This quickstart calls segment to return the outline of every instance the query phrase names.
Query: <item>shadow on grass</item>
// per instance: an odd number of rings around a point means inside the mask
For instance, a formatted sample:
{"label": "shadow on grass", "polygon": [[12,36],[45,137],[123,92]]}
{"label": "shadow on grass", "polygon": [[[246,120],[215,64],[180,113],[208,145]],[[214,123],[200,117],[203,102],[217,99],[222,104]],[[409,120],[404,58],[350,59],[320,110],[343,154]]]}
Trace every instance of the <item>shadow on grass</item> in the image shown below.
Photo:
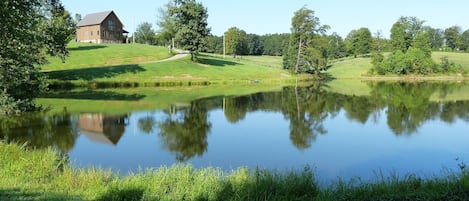
{"label": "shadow on grass", "polygon": [[325,73],[321,73],[321,77],[323,81],[328,82],[335,80],[336,78],[333,76],[328,72],[323,72]]}
{"label": "shadow on grass", "polygon": [[92,46],[81,46],[68,48],[69,51],[81,51],[92,50],[106,48],[106,46],[102,46],[94,45]]}
{"label": "shadow on grass", "polygon": [[70,99],[93,100],[108,100],[131,101],[137,101],[142,99],[146,96],[145,95],[135,94],[128,95],[110,91],[97,91],[88,90],[84,91],[68,91],[52,92],[45,94],[42,95],[41,98],[47,98]]}
{"label": "shadow on grass", "polygon": [[214,66],[224,67],[225,66],[232,66],[239,65],[239,63],[218,59],[214,57],[208,57],[208,56],[204,58],[200,58],[199,61],[202,64]]}
{"label": "shadow on grass", "polygon": [[101,201],[111,201],[109,200],[116,201],[137,201],[142,200],[144,192],[144,190],[142,189],[137,188],[123,189],[118,189],[116,187],[109,189],[111,190],[101,197],[96,200]]}
{"label": "shadow on grass", "polygon": [[83,80],[90,81],[94,79],[101,78],[109,78],[117,76],[121,74],[130,73],[136,73],[141,72],[146,70],[135,63],[131,65],[126,65],[107,67],[100,67],[80,69],[63,70],[57,71],[46,72],[45,74],[51,79],[55,79],[64,81],[79,80]]}
{"label": "shadow on grass", "polygon": [[79,201],[84,200],[84,199],[74,196],[55,193],[33,192],[23,192],[22,190],[18,189],[0,189],[0,200],[5,201],[13,201],[22,200],[26,201],[41,200],[53,201],[72,200]]}

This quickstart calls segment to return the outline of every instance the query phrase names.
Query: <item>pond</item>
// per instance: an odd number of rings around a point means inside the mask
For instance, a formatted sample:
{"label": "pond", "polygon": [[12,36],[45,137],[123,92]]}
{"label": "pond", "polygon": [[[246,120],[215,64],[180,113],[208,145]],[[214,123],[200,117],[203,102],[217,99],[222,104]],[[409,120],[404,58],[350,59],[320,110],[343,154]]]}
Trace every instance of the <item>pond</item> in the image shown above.
{"label": "pond", "polygon": [[441,176],[449,171],[458,171],[458,163],[469,161],[469,86],[458,83],[382,83],[368,83],[368,95],[360,96],[333,92],[327,86],[316,84],[299,87],[292,86],[266,92],[258,92],[246,95],[209,96],[183,100],[190,91],[171,91],[144,93],[114,90],[72,91],[47,95],[38,101],[52,106],[51,111],[6,118],[0,117],[0,137],[9,141],[27,142],[29,146],[37,148],[53,147],[68,157],[75,167],[103,167],[124,174],[137,171],[141,168],[153,168],[180,163],[189,163],[196,167],[219,167],[227,171],[241,167],[274,169],[280,171],[301,169],[308,165],[314,168],[318,179],[323,182],[360,177],[364,180],[376,178],[381,175],[404,175],[411,173],[426,177]]}

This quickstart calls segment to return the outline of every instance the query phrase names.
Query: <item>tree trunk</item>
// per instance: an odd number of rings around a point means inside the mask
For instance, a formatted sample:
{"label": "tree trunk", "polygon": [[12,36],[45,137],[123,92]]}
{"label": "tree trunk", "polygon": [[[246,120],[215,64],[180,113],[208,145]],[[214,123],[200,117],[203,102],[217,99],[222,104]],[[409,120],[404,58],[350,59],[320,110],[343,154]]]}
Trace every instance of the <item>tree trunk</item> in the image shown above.
{"label": "tree trunk", "polygon": [[299,73],[299,65],[301,52],[302,42],[302,41],[300,36],[298,51],[296,64],[295,69],[295,73]]}
{"label": "tree trunk", "polygon": [[297,108],[297,116],[298,120],[297,118],[298,121],[302,121],[301,114],[300,102],[299,98],[298,89],[298,83],[296,83],[295,89],[295,93]]}

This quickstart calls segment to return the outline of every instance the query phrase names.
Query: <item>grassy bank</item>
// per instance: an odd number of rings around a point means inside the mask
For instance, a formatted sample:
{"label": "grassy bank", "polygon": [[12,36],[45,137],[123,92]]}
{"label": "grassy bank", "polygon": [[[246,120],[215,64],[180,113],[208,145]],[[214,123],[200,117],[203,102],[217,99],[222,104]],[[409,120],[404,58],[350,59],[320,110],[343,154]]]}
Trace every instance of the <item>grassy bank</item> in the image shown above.
{"label": "grassy bank", "polygon": [[246,168],[242,168],[228,172],[224,172],[216,168],[195,169],[189,165],[179,165],[146,170],[123,177],[119,177],[108,170],[90,168],[86,169],[74,169],[68,166],[68,162],[51,149],[45,150],[28,150],[22,146],[0,142],[0,195],[0,200],[169,200],[465,200],[469,194],[469,176],[464,173],[437,179],[421,179],[415,176],[409,176],[401,179],[395,178],[388,178],[380,179],[373,183],[351,183],[339,182],[331,186],[323,188],[319,187],[314,176],[314,171],[307,167],[303,170],[286,173],[281,173],[269,170],[250,170]]}
{"label": "grassy bank", "polygon": [[295,76],[281,68],[281,57],[257,56],[259,57],[247,56],[235,58],[206,54],[201,55],[199,63],[191,62],[189,57],[176,60],[160,62],[161,60],[170,56],[166,48],[135,44],[131,45],[120,44],[116,45],[98,45],[75,43],[71,43],[69,48],[71,53],[64,64],[54,58],[49,65],[44,66],[43,70],[51,82],[53,88],[74,87],[78,86],[95,88],[116,87],[157,86],[180,86],[226,84],[265,84],[293,82],[297,79],[308,79],[310,76]]}

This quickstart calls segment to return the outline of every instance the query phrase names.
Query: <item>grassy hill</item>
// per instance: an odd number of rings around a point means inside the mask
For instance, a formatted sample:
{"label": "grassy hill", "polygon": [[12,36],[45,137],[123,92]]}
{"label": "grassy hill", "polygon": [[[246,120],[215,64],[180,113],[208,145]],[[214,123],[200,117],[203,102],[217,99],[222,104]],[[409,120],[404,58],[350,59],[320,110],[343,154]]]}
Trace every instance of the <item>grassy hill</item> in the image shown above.
{"label": "grassy hill", "polygon": [[139,63],[164,59],[173,56],[168,53],[168,49],[163,47],[153,46],[138,44],[104,44],[79,43],[72,42],[68,46],[70,53],[64,64],[59,58],[49,58],[50,63],[42,68],[45,71],[52,71],[63,70],[78,69],[94,67],[105,67]]}
{"label": "grassy hill", "polygon": [[281,68],[281,57],[257,56],[246,56],[235,58],[206,54],[201,56],[201,63],[192,63],[188,57],[171,61],[159,61],[170,56],[166,48],[136,44],[128,45],[124,44],[106,45],[100,45],[76,43],[70,43],[70,56],[64,64],[59,59],[53,59],[50,64],[44,66],[43,70],[56,85],[95,86],[160,86],[195,85],[237,83],[270,83],[289,82],[298,78],[306,79],[310,76],[294,76]]}

